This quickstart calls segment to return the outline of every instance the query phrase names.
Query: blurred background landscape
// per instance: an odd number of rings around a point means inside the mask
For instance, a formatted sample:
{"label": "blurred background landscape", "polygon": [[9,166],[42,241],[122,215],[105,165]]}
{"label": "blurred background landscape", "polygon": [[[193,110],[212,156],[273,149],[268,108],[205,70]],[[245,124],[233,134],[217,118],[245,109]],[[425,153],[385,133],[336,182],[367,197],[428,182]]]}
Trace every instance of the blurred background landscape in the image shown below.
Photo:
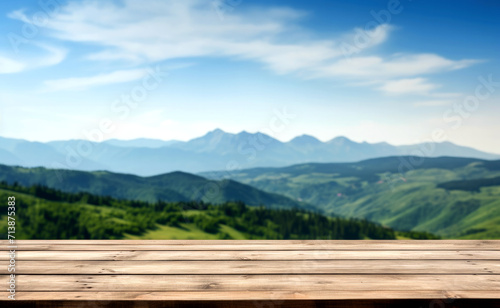
{"label": "blurred background landscape", "polygon": [[500,239],[500,75],[499,4],[495,1],[421,1],[399,0],[311,1],[279,0],[93,1],[63,0],[42,2],[25,0],[0,3],[0,105],[0,201],[0,235],[7,237],[7,197],[16,196],[16,235],[18,239],[487,239]]}

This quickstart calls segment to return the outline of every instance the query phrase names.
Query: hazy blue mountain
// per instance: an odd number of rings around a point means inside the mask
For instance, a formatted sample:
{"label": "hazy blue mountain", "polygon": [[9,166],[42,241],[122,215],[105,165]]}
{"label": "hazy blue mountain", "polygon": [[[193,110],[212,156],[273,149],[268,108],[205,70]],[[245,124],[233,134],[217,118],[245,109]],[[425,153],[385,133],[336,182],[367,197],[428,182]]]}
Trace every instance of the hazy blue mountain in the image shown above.
{"label": "hazy blue mountain", "polygon": [[1,160],[4,164],[11,165],[23,165],[23,163],[16,155],[9,151],[2,149],[0,149],[0,162]]}
{"label": "hazy blue mountain", "polygon": [[[111,145],[104,142],[100,143],[85,142],[90,150],[88,152],[78,151],[79,147],[83,142],[80,140],[71,140],[69,141],[64,141],[50,142],[51,146],[61,154],[68,156],[68,149],[77,153],[82,153],[82,161],[87,161],[98,162],[103,166],[100,168],[83,168],[79,166],[75,166],[65,165],[70,169],[87,171],[104,170],[115,172],[128,173],[145,176],[158,174],[175,171],[197,172],[199,170],[203,170],[204,166],[211,164],[213,159],[210,154],[206,154],[186,151],[168,146],[158,148],[142,147],[126,147]],[[222,169],[222,164],[217,165]]]}
{"label": "hazy blue mountain", "polygon": [[8,138],[0,137],[0,148],[1,148],[8,151],[13,151],[20,143],[24,143],[28,142],[28,141],[20,139]]}
{"label": "hazy blue mountain", "polygon": [[81,140],[55,141],[46,143],[32,142],[16,139],[0,138],[0,163],[30,167],[42,166],[52,168],[62,168],[87,171],[103,170],[147,176],[175,171],[182,171],[194,173],[216,170],[226,170],[259,167],[282,167],[299,163],[320,162],[353,162],[380,157],[407,155],[427,156],[432,157],[444,156],[467,157],[483,159],[499,159],[500,155],[491,154],[446,142],[440,143],[394,146],[384,142],[380,143],[355,142],[345,137],[336,137],[324,143],[312,136],[305,135],[299,136],[287,142],[282,142],[265,134],[242,132],[235,135],[218,129],[186,142],[180,141],[166,141],[150,139],[118,140],[110,140],[98,143]]}
{"label": "hazy blue mountain", "polygon": [[299,153],[303,155],[319,155],[321,154],[317,153],[323,144],[321,141],[314,137],[309,135],[302,135],[294,138],[288,142],[288,146]]}
{"label": "hazy blue mountain", "polygon": [[401,154],[410,155],[414,155],[421,156],[420,152],[425,154],[425,151],[430,151],[433,153],[429,156],[437,157],[438,156],[448,156],[467,157],[484,159],[491,160],[499,159],[500,155],[493,154],[487,153],[468,147],[456,145],[450,142],[443,142],[435,144],[431,143],[423,143],[415,145],[411,145],[399,146],[398,148]]}
{"label": "hazy blue mountain", "polygon": [[[67,155],[59,151],[50,143],[33,142],[17,139],[0,138],[0,163],[12,165],[17,165],[27,167],[37,167],[42,166],[50,168],[61,167],[67,165],[72,165],[67,163]],[[81,161],[75,169],[88,170],[94,170],[105,169],[106,167],[98,162],[87,159]],[[72,142],[70,141],[61,141],[61,147],[62,147]]]}

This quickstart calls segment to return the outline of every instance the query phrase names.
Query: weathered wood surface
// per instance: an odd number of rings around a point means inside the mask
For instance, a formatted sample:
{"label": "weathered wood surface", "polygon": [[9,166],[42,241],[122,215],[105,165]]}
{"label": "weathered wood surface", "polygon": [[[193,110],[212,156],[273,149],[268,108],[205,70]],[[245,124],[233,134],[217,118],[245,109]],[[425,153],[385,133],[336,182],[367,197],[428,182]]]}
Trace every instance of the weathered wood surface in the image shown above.
{"label": "weathered wood surface", "polygon": [[[123,249],[142,250],[259,250],[357,250],[474,250],[500,250],[500,240],[428,240],[424,241],[406,240],[372,240],[368,241],[348,240],[233,240],[110,240],[17,240],[18,250],[81,250],[86,246],[92,247],[92,250],[119,250]],[[0,240],[0,250],[7,250],[8,244],[6,240]]]}
{"label": "weathered wood surface", "polygon": [[[212,275],[233,274],[237,275],[256,274],[375,274],[425,274],[429,275],[436,274],[467,274],[496,275],[500,274],[500,262],[496,260],[319,260],[302,260],[284,261],[274,260],[272,261],[150,261],[145,262],[129,261],[23,261],[18,263],[16,267],[16,274],[31,274],[58,275],[69,274],[73,275],[116,274],[150,275],[157,274],[193,275],[199,274]],[[0,261],[0,274],[8,274],[8,261]]]}
{"label": "weathered wood surface", "polygon": [[[25,301],[236,301],[270,300],[275,301],[318,300],[388,300],[411,299],[479,299],[500,300],[500,241],[462,241],[454,240],[432,241],[285,241],[182,241],[178,240],[156,241],[21,240],[16,242],[16,300]],[[0,240],[0,275],[4,285],[8,285],[9,243]],[[0,301],[8,300],[6,291],[1,290]]]}

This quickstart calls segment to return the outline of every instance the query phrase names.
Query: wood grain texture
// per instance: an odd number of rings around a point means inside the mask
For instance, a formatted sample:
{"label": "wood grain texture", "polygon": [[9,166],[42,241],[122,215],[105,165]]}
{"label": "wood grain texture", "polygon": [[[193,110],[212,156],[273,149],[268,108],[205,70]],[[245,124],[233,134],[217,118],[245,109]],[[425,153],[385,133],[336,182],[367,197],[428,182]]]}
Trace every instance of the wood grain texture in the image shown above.
{"label": "wood grain texture", "polygon": [[[64,300],[70,303],[110,303],[106,301],[175,303],[195,300],[204,303],[219,303],[220,308],[232,301],[247,303],[254,301],[265,301],[273,307],[289,302],[312,301],[317,304],[322,301],[366,301],[365,303],[387,300],[473,299],[492,300],[489,304],[500,301],[500,241],[260,241],[233,241],[229,240],[203,241],[114,241],[41,241],[16,241],[16,300],[21,301],[47,301],[48,308]],[[4,252],[0,254],[0,281],[8,282],[9,246],[6,241],[0,241]],[[1,291],[0,301],[7,301],[7,292]]]}
{"label": "wood grain texture", "polygon": [[[17,250],[85,250],[91,248],[91,250],[251,250],[255,251],[268,250],[382,250],[481,250],[500,250],[500,241],[490,240],[421,240],[417,241],[413,240],[156,240],[29,240],[16,240]],[[6,250],[9,245],[6,240],[0,240],[0,250]]]}
{"label": "wood grain texture", "polygon": [[[202,274],[222,275],[233,274],[359,274],[444,274],[448,275],[467,274],[495,275],[500,274],[500,261],[494,260],[351,260],[303,260],[301,261],[165,261],[28,261],[19,262],[16,267],[16,274],[36,274],[40,275],[63,274],[105,275],[110,274],[183,274],[187,275]],[[0,261],[0,274],[8,274],[8,261]]]}
{"label": "wood grain texture", "polygon": [[[43,275],[16,275],[17,281],[16,291],[50,291],[54,290],[63,291],[128,291],[150,291],[154,292],[167,291],[195,291],[214,290],[222,292],[235,291],[267,291],[271,290],[292,291],[300,290],[305,291],[327,291],[331,292],[373,290],[387,291],[392,290],[396,291],[411,290],[419,291],[448,290],[464,291],[471,290],[483,290],[495,292],[500,296],[500,275],[340,275],[288,275],[283,275]],[[7,281],[7,277],[3,276],[2,280]]]}
{"label": "wood grain texture", "polygon": [[[428,291],[439,290],[443,291],[450,290],[464,291],[469,290],[485,290],[496,292],[500,297],[500,275],[494,275],[337,275],[255,275],[250,275],[42,275],[16,275],[17,281],[16,291],[50,291],[54,290],[65,291],[109,291],[118,292],[141,291],[145,292],[176,291],[198,291],[211,290],[223,292],[234,291],[263,291],[270,290],[293,291],[299,290],[306,291],[326,291],[331,292],[373,290],[387,291],[418,290]],[[7,276],[3,276],[1,280],[8,281]]]}
{"label": "wood grain texture", "polygon": [[[88,250],[84,251],[16,251],[16,260],[22,261],[61,260],[67,261],[76,260],[100,260],[104,261],[117,260],[162,261],[227,260],[317,260],[323,259],[336,260],[344,259],[349,260],[391,260],[395,259],[416,260],[438,260],[442,259],[453,260],[477,260],[481,259],[492,260],[500,260],[500,251],[473,251],[469,250],[461,251],[440,250],[432,251],[401,251],[397,250],[373,251],[360,250],[338,251],[319,250],[283,251],[276,250],[254,251],[241,251],[217,250],[193,251],[127,250],[114,251],[106,250]],[[9,260],[8,253],[0,254],[0,261]]]}

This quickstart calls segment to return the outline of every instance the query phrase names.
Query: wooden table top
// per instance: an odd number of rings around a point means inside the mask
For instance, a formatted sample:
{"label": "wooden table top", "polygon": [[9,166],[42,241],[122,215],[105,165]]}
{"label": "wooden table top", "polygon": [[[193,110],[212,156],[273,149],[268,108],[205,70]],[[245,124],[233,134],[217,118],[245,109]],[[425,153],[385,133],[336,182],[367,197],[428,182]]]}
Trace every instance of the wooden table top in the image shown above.
{"label": "wooden table top", "polygon": [[[500,299],[500,240],[467,240],[404,241],[372,240],[368,241],[326,240],[149,240],[20,240],[15,242],[16,250],[15,260],[16,300],[66,300],[174,301],[179,300],[201,301],[242,300],[246,301],[269,300],[275,301],[300,300],[361,300],[396,299]],[[5,286],[10,278],[8,268],[10,257],[7,252],[9,244],[4,239],[0,244],[0,273]],[[8,300],[8,293],[2,287],[0,301]]]}

